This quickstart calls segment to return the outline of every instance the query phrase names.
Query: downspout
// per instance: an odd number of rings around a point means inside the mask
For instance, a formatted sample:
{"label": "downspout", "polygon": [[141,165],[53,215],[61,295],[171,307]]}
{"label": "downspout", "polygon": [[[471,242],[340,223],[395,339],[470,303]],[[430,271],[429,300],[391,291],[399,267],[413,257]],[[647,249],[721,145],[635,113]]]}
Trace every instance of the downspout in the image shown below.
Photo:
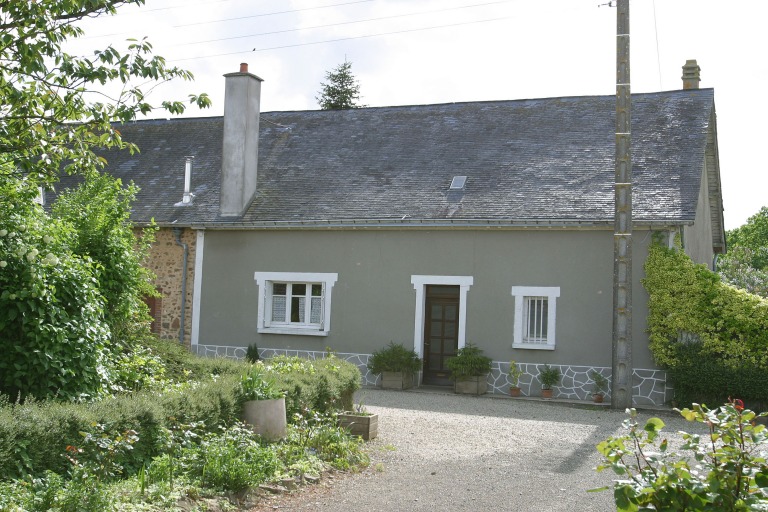
{"label": "downspout", "polygon": [[182,280],[181,291],[181,310],[180,319],[179,342],[182,346],[184,344],[185,324],[186,294],[188,257],[189,251],[188,244],[181,242],[181,235],[183,232],[183,228],[175,227],[173,231],[177,245],[183,248]]}

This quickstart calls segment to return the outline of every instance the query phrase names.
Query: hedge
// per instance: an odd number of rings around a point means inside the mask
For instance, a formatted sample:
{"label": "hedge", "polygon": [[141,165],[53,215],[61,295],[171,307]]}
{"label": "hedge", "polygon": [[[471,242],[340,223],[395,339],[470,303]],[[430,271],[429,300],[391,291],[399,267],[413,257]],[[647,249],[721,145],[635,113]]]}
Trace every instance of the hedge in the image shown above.
{"label": "hedge", "polygon": [[[105,425],[112,436],[130,429],[138,432],[139,440],[126,457],[126,473],[130,474],[142,467],[144,463],[161,452],[164,429],[174,425],[204,422],[206,428],[212,430],[219,425],[229,425],[240,418],[241,406],[238,402],[239,375],[234,370],[247,368],[244,363],[224,363],[220,360],[207,363],[197,361],[202,366],[210,365],[227,367],[224,374],[162,392],[143,391],[121,395],[90,403],[67,403],[30,400],[22,404],[13,404],[0,394],[0,479],[11,479],[29,475],[40,475],[48,469],[60,474],[65,473],[69,463],[64,456],[67,446],[80,446],[83,439],[81,432],[92,432],[95,424]],[[288,372],[274,375],[278,384],[286,391],[289,410],[299,413],[308,409],[322,411],[351,408],[353,392],[360,387],[360,373],[356,366],[331,356],[317,361],[298,360],[311,369],[306,373]]]}
{"label": "hedge", "polygon": [[697,265],[681,250],[653,244],[646,262],[643,283],[649,294],[649,333],[650,347],[656,363],[667,371],[675,391],[675,400],[683,406],[693,402],[715,405],[726,402],[729,397],[742,399],[754,410],[757,404],[768,404],[768,387],[763,376],[768,370],[768,300],[723,283],[716,274],[703,265]]}

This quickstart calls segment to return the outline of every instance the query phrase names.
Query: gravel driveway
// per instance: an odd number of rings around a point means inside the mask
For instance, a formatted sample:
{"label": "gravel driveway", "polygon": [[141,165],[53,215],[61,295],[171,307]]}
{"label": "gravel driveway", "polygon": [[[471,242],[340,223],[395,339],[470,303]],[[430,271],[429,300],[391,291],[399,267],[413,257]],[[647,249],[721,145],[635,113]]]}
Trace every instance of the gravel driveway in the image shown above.
{"label": "gravel driveway", "polygon": [[[366,407],[379,415],[379,437],[371,443],[371,467],[363,473],[338,479],[331,486],[305,490],[272,504],[269,508],[277,510],[310,510],[322,512],[399,511],[601,511],[614,510],[611,491],[590,494],[585,490],[612,484],[613,472],[595,473],[594,468],[600,460],[595,445],[609,436],[621,432],[625,414],[595,407],[574,407],[567,404],[534,400],[515,400],[502,397],[468,397],[451,393],[419,390],[403,392],[368,389],[362,391]],[[678,416],[664,411],[641,411],[640,424],[652,416],[661,416],[669,433],[695,427]]]}

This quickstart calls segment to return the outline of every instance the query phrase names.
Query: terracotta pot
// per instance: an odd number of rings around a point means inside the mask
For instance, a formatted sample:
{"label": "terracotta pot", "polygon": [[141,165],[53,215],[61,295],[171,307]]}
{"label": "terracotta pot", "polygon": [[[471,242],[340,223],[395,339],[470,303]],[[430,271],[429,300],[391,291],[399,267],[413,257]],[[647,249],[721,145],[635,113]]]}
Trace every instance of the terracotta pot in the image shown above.
{"label": "terracotta pot", "polygon": [[520,388],[516,386],[511,386],[509,390],[509,394],[513,397],[517,397],[521,396],[521,388]]}
{"label": "terracotta pot", "polygon": [[542,389],[541,392],[541,397],[544,399],[551,399],[553,395],[553,390],[551,389]]}
{"label": "terracotta pot", "polygon": [[593,394],[593,399],[594,403],[603,403],[604,399],[604,396],[601,394]]}

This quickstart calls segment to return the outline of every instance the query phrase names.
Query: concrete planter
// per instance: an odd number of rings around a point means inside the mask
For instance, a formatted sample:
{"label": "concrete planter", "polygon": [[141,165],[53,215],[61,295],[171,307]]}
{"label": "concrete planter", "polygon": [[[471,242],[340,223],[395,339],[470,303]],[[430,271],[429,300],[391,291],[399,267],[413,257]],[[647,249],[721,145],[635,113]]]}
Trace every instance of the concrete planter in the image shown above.
{"label": "concrete planter", "polygon": [[338,423],[340,427],[348,430],[352,435],[361,436],[365,441],[377,438],[378,428],[378,414],[362,415],[352,412],[345,412],[338,415]]}
{"label": "concrete planter", "polygon": [[459,394],[464,394],[481,395],[487,393],[487,374],[484,375],[468,377],[455,380],[454,387],[454,391]]}
{"label": "concrete planter", "polygon": [[413,373],[409,372],[388,372],[386,371],[381,373],[381,385],[382,389],[404,390],[412,388],[414,379]]}
{"label": "concrete planter", "polygon": [[246,424],[250,425],[253,431],[268,440],[273,441],[284,439],[287,434],[287,423],[285,403],[285,398],[248,401],[244,402],[243,419]]}

